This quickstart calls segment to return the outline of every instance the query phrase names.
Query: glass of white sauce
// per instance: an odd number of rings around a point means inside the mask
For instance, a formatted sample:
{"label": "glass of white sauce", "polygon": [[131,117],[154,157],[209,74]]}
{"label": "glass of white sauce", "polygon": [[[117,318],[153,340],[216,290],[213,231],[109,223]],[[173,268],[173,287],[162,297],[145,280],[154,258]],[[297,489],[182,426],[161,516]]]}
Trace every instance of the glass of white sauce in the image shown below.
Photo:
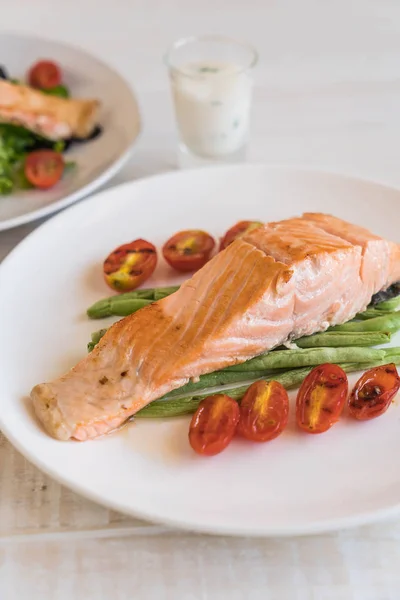
{"label": "glass of white sauce", "polygon": [[257,53],[250,45],[220,36],[205,36],[182,39],[175,42],[166,55],[170,78],[179,138],[178,160],[180,168],[187,168],[212,164],[239,162],[245,160],[249,129],[249,125],[252,96],[252,70],[258,59]]}

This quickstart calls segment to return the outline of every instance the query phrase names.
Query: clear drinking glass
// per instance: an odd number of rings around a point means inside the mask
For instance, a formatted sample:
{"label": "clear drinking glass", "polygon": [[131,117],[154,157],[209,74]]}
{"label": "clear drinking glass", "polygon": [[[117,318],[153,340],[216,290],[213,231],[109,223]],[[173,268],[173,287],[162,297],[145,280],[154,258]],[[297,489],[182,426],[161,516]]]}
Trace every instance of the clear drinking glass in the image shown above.
{"label": "clear drinking glass", "polygon": [[182,39],[175,42],[168,52],[166,58],[170,77],[179,137],[178,162],[180,167],[185,168],[220,163],[239,162],[245,159],[252,95],[252,68],[257,64],[258,54],[250,45],[220,36],[205,36]]}

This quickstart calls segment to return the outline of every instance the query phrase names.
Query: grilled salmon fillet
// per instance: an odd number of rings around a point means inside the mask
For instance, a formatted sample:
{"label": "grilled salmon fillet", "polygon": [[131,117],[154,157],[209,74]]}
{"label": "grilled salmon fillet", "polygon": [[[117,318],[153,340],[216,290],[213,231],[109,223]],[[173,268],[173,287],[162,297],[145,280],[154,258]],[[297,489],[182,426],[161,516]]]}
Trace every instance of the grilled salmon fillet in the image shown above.
{"label": "grilled salmon fillet", "polygon": [[231,244],[227,249],[218,254],[172,295],[150,305],[113,325],[92,352],[65,375],[52,382],[34,386],[31,395],[36,413],[50,435],[62,440],[74,439],[81,440],[91,439],[114,430],[148,403],[206,373],[245,361],[291,339],[325,330],[329,326],[345,322],[367,306],[373,294],[400,279],[399,266],[400,246],[328,215],[307,214],[302,217],[267,224]]}
{"label": "grilled salmon fillet", "polygon": [[73,137],[86,138],[93,132],[97,122],[100,103],[96,100],[74,99],[68,99],[47,95],[28,86],[14,84],[4,80],[0,80],[0,122],[22,126],[48,139],[56,141]]}

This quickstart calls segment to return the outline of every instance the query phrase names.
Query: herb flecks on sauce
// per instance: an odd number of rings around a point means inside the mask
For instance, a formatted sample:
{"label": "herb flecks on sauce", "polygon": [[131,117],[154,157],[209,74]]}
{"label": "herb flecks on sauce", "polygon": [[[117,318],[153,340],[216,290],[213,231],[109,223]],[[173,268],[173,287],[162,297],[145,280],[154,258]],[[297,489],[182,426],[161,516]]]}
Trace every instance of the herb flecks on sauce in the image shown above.
{"label": "herb flecks on sauce", "polygon": [[199,72],[202,73],[215,73],[219,72],[220,69],[216,67],[206,66],[201,66],[203,67],[199,67]]}

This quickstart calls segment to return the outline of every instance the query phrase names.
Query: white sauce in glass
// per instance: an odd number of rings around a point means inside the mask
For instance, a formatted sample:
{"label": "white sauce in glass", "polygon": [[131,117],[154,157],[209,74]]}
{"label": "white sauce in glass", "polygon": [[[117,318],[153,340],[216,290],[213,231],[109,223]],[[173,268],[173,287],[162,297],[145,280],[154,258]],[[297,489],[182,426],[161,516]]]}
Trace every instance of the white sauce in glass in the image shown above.
{"label": "white sauce in glass", "polygon": [[210,62],[189,63],[171,72],[173,96],[175,104],[176,116],[181,139],[191,152],[206,158],[218,158],[235,153],[245,146],[247,139],[252,88],[252,80],[248,73],[240,66],[232,63]]}

